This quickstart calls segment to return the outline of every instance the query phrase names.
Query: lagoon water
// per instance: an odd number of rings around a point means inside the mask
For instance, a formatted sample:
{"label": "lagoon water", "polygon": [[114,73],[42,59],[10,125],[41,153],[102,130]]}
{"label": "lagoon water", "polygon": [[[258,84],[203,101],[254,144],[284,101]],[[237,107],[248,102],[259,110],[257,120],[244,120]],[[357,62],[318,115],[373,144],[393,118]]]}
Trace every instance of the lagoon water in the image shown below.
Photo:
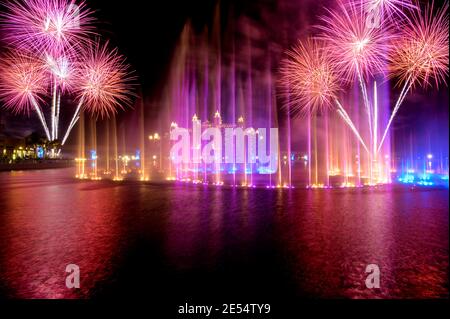
{"label": "lagoon water", "polygon": [[[0,173],[0,298],[118,298],[179,301],[181,305],[187,300],[229,302],[267,302],[274,298],[281,300],[310,298],[448,298],[449,196],[448,189],[426,189],[397,186],[357,189],[310,190],[304,189],[245,189],[151,182],[78,181],[73,178],[74,169],[62,169]],[[81,289],[67,289],[65,284],[67,264],[78,264],[81,274]],[[381,272],[380,289],[368,289],[365,284],[367,264],[377,264]]]}

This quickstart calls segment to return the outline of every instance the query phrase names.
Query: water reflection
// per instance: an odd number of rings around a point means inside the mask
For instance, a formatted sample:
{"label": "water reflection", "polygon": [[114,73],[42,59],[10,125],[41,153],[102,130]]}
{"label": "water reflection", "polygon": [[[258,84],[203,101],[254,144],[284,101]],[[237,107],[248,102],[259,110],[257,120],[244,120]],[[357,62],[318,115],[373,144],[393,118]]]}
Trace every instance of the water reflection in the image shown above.
{"label": "water reflection", "polygon": [[[425,190],[391,187],[372,189],[306,190],[300,189],[282,190],[218,188],[203,186],[125,182],[121,183],[76,181],[71,178],[72,170],[50,170],[0,174],[0,296],[27,298],[66,298],[168,296],[220,296],[233,289],[235,296],[287,296],[373,298],[389,298],[448,297],[448,190]],[[369,290],[364,285],[366,264],[379,264],[382,274],[382,287],[378,290]],[[71,290],[65,287],[65,266],[71,263],[79,264],[81,271],[81,289]]]}

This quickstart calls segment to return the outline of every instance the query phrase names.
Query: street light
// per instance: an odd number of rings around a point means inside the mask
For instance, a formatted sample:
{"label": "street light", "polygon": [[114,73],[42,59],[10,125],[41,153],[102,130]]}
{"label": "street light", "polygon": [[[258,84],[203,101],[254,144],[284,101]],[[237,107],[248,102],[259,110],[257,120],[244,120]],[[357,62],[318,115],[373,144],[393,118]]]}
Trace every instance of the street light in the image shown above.
{"label": "street light", "polygon": [[153,140],[157,141],[155,140],[160,140],[160,136],[159,133],[154,133],[153,135],[149,135],[149,140]]}
{"label": "street light", "polygon": [[[157,142],[159,142],[159,152],[160,161],[159,165],[161,170],[162,164],[162,148],[161,137],[159,133],[155,132],[154,134],[150,135],[149,136],[149,140],[156,143]],[[173,128],[177,127],[177,125],[176,123],[172,123],[171,126]],[[153,158],[154,160],[156,159],[154,158]]]}

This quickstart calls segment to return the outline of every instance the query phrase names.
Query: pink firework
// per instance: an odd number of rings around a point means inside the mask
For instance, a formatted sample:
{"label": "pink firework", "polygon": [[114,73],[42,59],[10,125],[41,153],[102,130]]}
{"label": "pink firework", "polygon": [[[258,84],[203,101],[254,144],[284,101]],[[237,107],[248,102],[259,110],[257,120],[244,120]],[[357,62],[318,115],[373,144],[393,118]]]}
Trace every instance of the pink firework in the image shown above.
{"label": "pink firework", "polygon": [[286,91],[289,95],[289,103],[292,107],[292,114],[302,114],[319,111],[325,107],[331,107],[339,89],[338,77],[331,62],[327,53],[319,40],[309,39],[303,43],[301,41],[296,47],[287,52],[288,58],[283,61],[281,69],[281,80],[282,88],[286,88]]}
{"label": "pink firework", "polygon": [[70,55],[62,54],[56,57],[50,54],[46,54],[44,63],[46,68],[47,72],[56,83],[59,88],[63,91],[69,91],[73,90],[77,78],[76,61],[75,57]]}
{"label": "pink firework", "polygon": [[5,4],[6,12],[1,15],[1,22],[4,32],[4,40],[9,44],[21,49],[32,50],[39,53],[48,53],[56,55],[69,48],[78,46],[89,41],[88,35],[93,32],[92,24],[93,20],[91,11],[87,9],[83,1],[78,2],[74,0],[14,0]]}
{"label": "pink firework", "polygon": [[107,44],[102,46],[98,42],[87,49],[85,56],[82,58],[78,68],[79,74],[79,79],[77,82],[76,91],[79,99],[83,104],[85,109],[90,112],[101,116],[102,117],[117,112],[118,108],[122,109],[127,105],[131,105],[132,90],[134,77],[130,75],[129,67],[125,62],[125,58],[117,53],[117,49],[109,50]]}
{"label": "pink firework", "polygon": [[6,54],[2,57],[0,64],[0,97],[3,101],[6,108],[16,113],[24,113],[29,114],[31,109],[36,108],[36,101],[41,100],[40,95],[46,94],[47,80],[44,69],[40,61],[29,55],[14,51]]}
{"label": "pink firework", "polygon": [[440,82],[446,83],[448,75],[449,51],[449,34],[448,27],[449,23],[448,14],[448,1],[440,9],[435,12],[433,4],[427,6],[423,13],[418,9],[408,23],[403,26],[401,37],[395,42],[394,49],[390,57],[390,66],[391,76],[396,77],[399,84],[409,83],[411,85],[418,83],[425,86],[430,85],[433,80],[438,88]]}
{"label": "pink firework", "polygon": [[382,74],[385,69],[385,63],[390,47],[390,43],[393,38],[390,25],[385,23],[382,28],[376,28],[367,23],[367,15],[362,9],[358,9],[353,2],[346,4],[339,2],[338,8],[334,10],[328,10],[328,15],[321,18],[324,24],[316,26],[323,33],[318,37],[326,42],[333,61],[336,65],[336,69],[340,70],[345,81],[351,81],[359,77],[366,78],[375,74]]}

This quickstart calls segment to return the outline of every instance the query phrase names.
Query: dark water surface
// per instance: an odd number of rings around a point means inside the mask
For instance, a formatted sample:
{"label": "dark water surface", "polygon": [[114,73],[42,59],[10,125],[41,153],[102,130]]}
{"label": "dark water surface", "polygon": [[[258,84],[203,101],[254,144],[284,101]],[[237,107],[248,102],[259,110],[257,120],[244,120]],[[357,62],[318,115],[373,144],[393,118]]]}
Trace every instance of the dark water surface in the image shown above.
{"label": "dark water surface", "polygon": [[[304,297],[335,298],[425,298],[448,297],[448,248],[449,244],[448,211],[448,189],[413,189],[398,186],[380,187],[375,189],[283,190],[215,188],[202,186],[128,182],[124,183],[80,181],[72,179],[72,169],[0,173],[0,298],[111,298],[148,299],[150,303],[169,299],[175,302],[194,301],[246,302],[263,303],[276,298],[290,300]],[[81,268],[81,289],[71,291],[65,287],[66,265],[75,263]],[[381,270],[381,288],[372,290],[365,287],[365,267],[369,264],[378,264]]]}

